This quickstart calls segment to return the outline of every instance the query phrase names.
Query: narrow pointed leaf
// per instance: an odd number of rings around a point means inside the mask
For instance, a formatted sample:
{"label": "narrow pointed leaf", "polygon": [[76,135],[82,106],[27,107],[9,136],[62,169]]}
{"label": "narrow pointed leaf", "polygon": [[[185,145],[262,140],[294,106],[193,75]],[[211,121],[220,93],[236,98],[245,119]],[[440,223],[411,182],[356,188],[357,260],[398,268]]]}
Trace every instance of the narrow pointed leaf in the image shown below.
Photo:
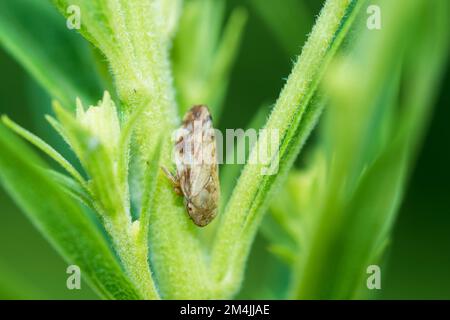
{"label": "narrow pointed leaf", "polygon": [[102,297],[114,299],[136,299],[140,297],[136,289],[128,280],[103,236],[93,223],[85,214],[82,208],[55,183],[48,175],[41,161],[21,142],[4,127],[0,125],[0,148],[2,152],[0,156],[0,181],[3,186],[35,225],[69,264],[76,264],[81,268],[82,275]]}

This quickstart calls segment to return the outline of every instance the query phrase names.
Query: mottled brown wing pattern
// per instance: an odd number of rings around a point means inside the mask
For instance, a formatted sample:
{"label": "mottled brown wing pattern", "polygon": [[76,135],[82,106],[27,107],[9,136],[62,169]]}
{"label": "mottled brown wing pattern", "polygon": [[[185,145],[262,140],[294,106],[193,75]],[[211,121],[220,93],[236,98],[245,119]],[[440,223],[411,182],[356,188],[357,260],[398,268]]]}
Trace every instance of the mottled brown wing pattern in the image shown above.
{"label": "mottled brown wing pattern", "polygon": [[184,118],[175,145],[175,159],[177,171],[174,183],[175,187],[179,186],[184,197],[187,211],[192,220],[199,226],[204,226],[210,223],[217,213],[217,209],[220,195],[220,190],[216,152],[216,139],[211,116],[207,107],[202,105],[191,107]]}

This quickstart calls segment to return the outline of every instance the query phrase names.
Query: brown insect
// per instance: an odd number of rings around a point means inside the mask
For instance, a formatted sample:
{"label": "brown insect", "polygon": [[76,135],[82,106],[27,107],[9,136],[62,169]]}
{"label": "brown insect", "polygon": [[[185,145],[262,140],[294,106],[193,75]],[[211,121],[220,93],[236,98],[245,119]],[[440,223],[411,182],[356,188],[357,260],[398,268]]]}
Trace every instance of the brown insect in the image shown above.
{"label": "brown insect", "polygon": [[176,174],[173,174],[163,167],[162,168],[164,172],[171,181],[177,194],[184,196],[184,202],[188,213],[195,224],[201,227],[205,226],[213,220],[217,213],[220,194],[220,190],[217,159],[216,152],[216,138],[214,129],[212,125],[212,118],[206,105],[198,105],[192,107],[185,116],[181,128],[177,130],[175,138],[174,157],[176,165]]}

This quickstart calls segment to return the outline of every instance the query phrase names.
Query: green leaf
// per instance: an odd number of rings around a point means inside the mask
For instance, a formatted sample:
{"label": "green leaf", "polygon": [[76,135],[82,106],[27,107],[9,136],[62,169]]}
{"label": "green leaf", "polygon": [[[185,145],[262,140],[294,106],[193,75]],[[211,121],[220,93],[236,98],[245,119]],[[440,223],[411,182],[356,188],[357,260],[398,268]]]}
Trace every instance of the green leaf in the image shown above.
{"label": "green leaf", "polygon": [[9,132],[4,126],[0,125],[0,147],[2,151],[0,158],[0,182],[33,223],[65,259],[68,263],[78,265],[81,269],[82,275],[97,292],[104,298],[119,299],[139,299],[140,295],[125,275],[110,248],[98,229],[86,215],[80,205],[71,198],[50,178],[41,161],[20,141]]}
{"label": "green leaf", "polygon": [[[117,253],[127,273],[138,288],[143,297],[147,299],[157,299],[158,295],[151,275],[151,271],[148,262],[148,247],[147,242],[137,241],[138,231],[142,228],[139,221],[132,221],[129,205],[129,192],[125,173],[128,169],[128,162],[124,160],[121,168],[114,166],[118,158],[117,150],[121,144],[124,152],[128,152],[127,143],[131,129],[125,129],[124,136],[120,137],[120,129],[115,115],[116,109],[109,96],[106,92],[104,98],[100,105],[84,112],[81,103],[78,103],[77,114],[76,118],[56,102],[54,108],[59,120],[65,131],[64,134],[80,159],[85,169],[91,178],[89,186],[89,190],[93,199],[93,204],[102,218],[106,229],[113,241]],[[101,129],[96,133],[99,124],[102,124]]]}
{"label": "green leaf", "polygon": [[78,201],[79,201],[95,212],[97,211],[93,205],[93,200],[91,196],[83,186],[78,182],[70,177],[53,170],[47,170],[49,176],[62,187],[63,187],[66,192]]}
{"label": "green leaf", "polygon": [[14,58],[18,60],[31,75],[49,92],[51,96],[61,101],[65,107],[69,108],[76,97],[80,97],[85,101],[93,102],[102,91],[101,83],[93,69],[95,65],[92,53],[87,45],[75,31],[67,29],[65,20],[60,17],[55,9],[46,1],[21,0],[13,1],[0,1],[0,43]]}
{"label": "green leaf", "polygon": [[2,116],[1,119],[3,123],[17,134],[26,140],[31,143],[42,151],[55,161],[77,180],[82,186],[86,187],[86,182],[77,170],[59,153],[49,145],[41,139],[32,133],[25,129],[20,126],[11,120],[6,116]]}
{"label": "green leaf", "polygon": [[[177,6],[176,0],[169,3],[165,0],[156,0],[151,2],[136,0],[117,0],[113,1],[101,0],[94,1],[88,0],[52,0],[63,15],[67,15],[66,8],[70,5],[78,5],[83,15],[83,22],[80,31],[86,39],[99,48],[107,59],[115,81],[116,92],[121,101],[123,113],[125,117],[144,104],[146,109],[136,121],[133,142],[136,147],[136,167],[140,173],[144,172],[148,158],[152,155],[158,147],[163,135],[165,139],[161,154],[167,162],[171,153],[169,146],[170,135],[165,134],[175,128],[178,118],[169,60],[169,51],[171,40],[166,18],[175,19],[175,15],[172,10],[176,10]],[[142,186],[142,174],[137,180]],[[175,28],[175,22],[171,22],[172,27]]]}
{"label": "green leaf", "polygon": [[367,266],[379,263],[379,249],[383,246],[389,235],[404,192],[406,174],[408,166],[408,145],[397,139],[375,162],[365,173],[350,203],[343,210],[348,214],[342,221],[346,231],[342,235],[342,242],[335,239],[334,247],[339,249],[331,252],[340,252],[339,257],[336,261],[341,261],[335,269],[340,279],[338,287],[334,288],[334,295],[338,297],[354,297],[355,289],[363,286]]}
{"label": "green leaf", "polygon": [[[113,154],[106,149],[105,142],[91,132],[85,127],[78,123],[74,116],[55,102],[54,107],[55,111],[62,126],[65,130],[64,134],[67,138],[71,146],[79,158],[83,166],[91,178],[90,189],[94,198],[101,203],[101,214],[105,216],[112,216],[125,215],[128,213],[126,209],[127,206],[126,201],[127,196],[124,191],[120,189],[116,176],[113,163]],[[114,144],[111,140],[110,145]]]}
{"label": "green leaf", "polygon": [[[265,127],[267,134],[278,132],[280,140],[276,152],[270,151],[270,163],[247,164],[245,167],[224,213],[213,250],[212,263],[218,282],[223,284],[222,291],[229,293],[235,291],[241,280],[247,254],[259,224],[273,192],[288,172],[315,124],[322,111],[323,104],[311,102],[319,82],[327,66],[346,34],[362,2],[347,0],[329,0],[325,4],[313,30],[278,99],[274,109]],[[260,137],[256,145],[252,150],[250,158],[257,159],[259,147],[266,149],[270,143]],[[271,169],[279,165],[277,174],[265,175],[263,170]]]}
{"label": "green leaf", "polygon": [[[298,276],[293,287],[293,297],[300,299],[345,299],[367,296],[366,269],[369,265],[381,263],[382,254],[390,235],[420,140],[429,117],[432,97],[448,51],[448,25],[446,14],[449,4],[445,1],[431,4],[426,1],[379,1],[384,13],[383,28],[379,33],[369,36],[370,31],[363,32],[349,54],[336,62],[336,66],[326,77],[327,90],[331,98],[331,107],[323,143],[329,152],[328,168],[329,176],[326,182],[326,189],[320,201],[323,205],[314,212],[316,219],[313,236],[309,239],[308,255],[298,261],[297,270]],[[423,30],[423,19],[429,19],[428,30]],[[402,90],[408,93],[407,97],[401,97]],[[430,46],[435,46],[435,50],[430,50]]]}
{"label": "green leaf", "polygon": [[177,91],[180,113],[184,114],[192,105],[201,104],[208,105],[214,118],[220,116],[222,105],[228,85],[231,70],[239,49],[247,17],[246,11],[241,7],[233,10],[224,28],[222,28],[225,12],[225,0],[195,0],[186,2],[181,16],[179,30],[174,40],[173,58],[175,83]]}

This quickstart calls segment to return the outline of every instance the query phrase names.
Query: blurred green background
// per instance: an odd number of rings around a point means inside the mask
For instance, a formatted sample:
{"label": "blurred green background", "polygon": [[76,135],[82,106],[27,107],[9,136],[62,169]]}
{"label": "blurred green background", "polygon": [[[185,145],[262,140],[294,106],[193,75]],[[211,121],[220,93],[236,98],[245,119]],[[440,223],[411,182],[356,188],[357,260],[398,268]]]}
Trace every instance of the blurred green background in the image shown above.
{"label": "blurred green background", "polygon": [[[450,81],[448,69],[436,104],[433,118],[403,203],[388,252],[385,266],[382,272],[382,289],[374,298],[401,299],[450,299],[450,151],[449,146],[450,130],[449,87]],[[220,128],[230,128],[245,127],[261,105],[269,105],[274,102],[311,27],[312,19],[320,9],[321,1],[298,1],[299,10],[306,14],[298,15],[281,10],[269,12],[262,6],[254,6],[257,0],[237,1],[228,1],[229,10],[241,3],[248,9],[249,17],[240,51],[233,71],[221,121]],[[88,299],[97,297],[84,283],[81,290],[68,291],[66,287],[66,264],[0,188],[0,299],[18,298]],[[43,115],[50,112],[50,99],[29,75],[4,51],[0,48],[0,114],[7,114],[16,121],[58,147],[64,146],[45,122]],[[267,244],[262,237],[257,237],[240,298],[253,298],[256,289],[262,297],[271,297],[270,291],[284,286],[278,279],[288,279],[283,274],[286,270],[281,262],[267,250]],[[264,260],[264,268],[271,268],[278,273],[276,283],[265,278],[263,287],[259,288],[257,283],[262,282],[253,271]],[[267,14],[278,16],[279,25],[269,25]],[[30,19],[37,19],[30,11]],[[281,38],[279,30],[284,31]]]}

